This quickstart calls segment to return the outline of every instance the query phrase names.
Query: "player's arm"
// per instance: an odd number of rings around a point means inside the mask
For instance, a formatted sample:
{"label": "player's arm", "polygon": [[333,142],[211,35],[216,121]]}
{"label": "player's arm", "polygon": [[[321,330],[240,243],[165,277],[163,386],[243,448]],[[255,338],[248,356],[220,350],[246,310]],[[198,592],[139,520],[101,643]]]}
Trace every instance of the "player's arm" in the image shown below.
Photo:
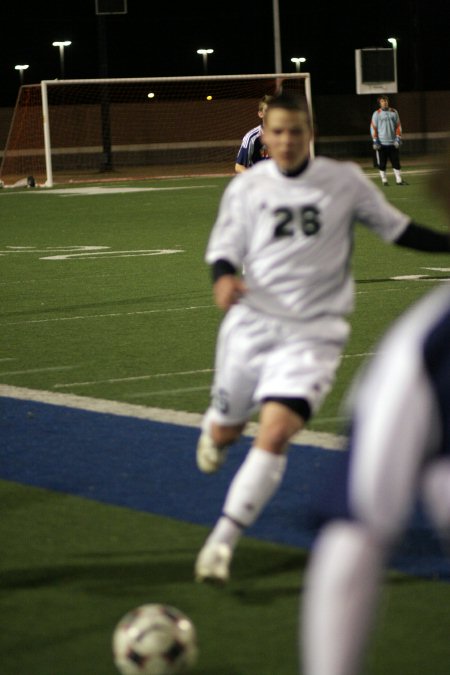
{"label": "player's arm", "polygon": [[244,165],[237,163],[235,165],[235,173],[242,173],[247,170],[248,167]]}
{"label": "player's arm", "polygon": [[449,234],[439,233],[414,222],[410,222],[403,233],[393,242],[400,246],[422,251],[433,252],[450,252],[450,238]]}
{"label": "player's arm", "polygon": [[375,116],[376,114],[376,112],[372,118],[370,126],[370,132],[372,140],[374,150],[378,150],[380,145],[380,142],[378,136],[377,120]]}
{"label": "player's arm", "polygon": [[215,303],[222,310],[226,311],[242,297],[247,290],[245,284],[241,278],[237,276],[237,270],[230,262],[225,259],[219,259],[213,263],[211,268],[213,283],[213,288]]}
{"label": "player's arm", "polygon": [[400,119],[398,112],[399,111],[395,111],[395,125],[396,123],[395,134],[394,145],[397,149],[401,146],[402,142],[402,129]]}
{"label": "player's arm", "polygon": [[235,164],[235,173],[241,173],[247,170],[251,164],[251,160],[249,150],[248,133],[244,138],[242,142],[236,157]]}

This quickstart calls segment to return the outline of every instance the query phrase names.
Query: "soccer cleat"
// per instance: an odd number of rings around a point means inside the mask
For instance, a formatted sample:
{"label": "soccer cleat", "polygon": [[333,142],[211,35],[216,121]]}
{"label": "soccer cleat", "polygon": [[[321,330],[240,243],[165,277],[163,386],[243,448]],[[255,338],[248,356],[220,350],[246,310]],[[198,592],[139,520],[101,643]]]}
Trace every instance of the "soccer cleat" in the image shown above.
{"label": "soccer cleat", "polygon": [[227,447],[219,448],[213,441],[210,435],[206,432],[202,432],[197,445],[197,454],[196,452],[197,465],[200,470],[205,473],[215,473],[224,464],[227,454]]}
{"label": "soccer cleat", "polygon": [[389,184],[387,180],[383,180],[382,183],[383,186],[385,187],[389,185]]}
{"label": "soccer cleat", "polygon": [[197,558],[195,565],[195,578],[197,582],[209,582],[219,584],[225,584],[230,578],[229,568],[232,556],[232,550],[227,544],[218,542],[211,542],[204,545]]}
{"label": "soccer cleat", "polygon": [[406,181],[402,180],[401,181],[397,181],[396,184],[397,185],[403,186],[404,185],[408,185],[408,183]]}

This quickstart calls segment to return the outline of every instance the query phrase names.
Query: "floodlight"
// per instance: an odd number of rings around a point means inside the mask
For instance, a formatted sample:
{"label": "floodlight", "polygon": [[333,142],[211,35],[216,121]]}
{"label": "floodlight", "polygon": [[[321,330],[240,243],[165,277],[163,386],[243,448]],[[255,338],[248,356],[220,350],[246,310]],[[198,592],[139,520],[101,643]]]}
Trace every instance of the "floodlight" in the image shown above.
{"label": "floodlight", "polygon": [[64,48],[71,45],[73,43],[70,41],[54,41],[51,45],[59,48],[60,60],[60,75],[61,79],[64,79]]}
{"label": "floodlight", "polygon": [[301,67],[301,63],[304,63],[306,60],[306,58],[302,57],[293,57],[292,59],[291,57],[291,62],[295,63],[296,68],[296,72],[300,72]]}

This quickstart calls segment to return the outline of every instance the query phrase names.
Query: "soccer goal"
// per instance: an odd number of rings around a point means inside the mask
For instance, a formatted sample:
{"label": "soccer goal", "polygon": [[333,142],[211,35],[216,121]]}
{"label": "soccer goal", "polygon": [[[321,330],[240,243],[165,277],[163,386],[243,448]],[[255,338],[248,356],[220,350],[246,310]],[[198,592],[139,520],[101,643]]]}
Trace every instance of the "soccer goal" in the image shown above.
{"label": "soccer goal", "polygon": [[296,92],[305,99],[312,115],[310,73],[156,78],[136,78],[42,81],[40,85],[21,86],[0,169],[0,176],[6,184],[30,175],[40,184],[50,187],[56,182],[99,179],[101,175],[115,172],[121,176],[139,177],[232,173],[238,148],[245,133],[260,122],[257,113],[259,100],[266,94],[274,94],[287,90]]}

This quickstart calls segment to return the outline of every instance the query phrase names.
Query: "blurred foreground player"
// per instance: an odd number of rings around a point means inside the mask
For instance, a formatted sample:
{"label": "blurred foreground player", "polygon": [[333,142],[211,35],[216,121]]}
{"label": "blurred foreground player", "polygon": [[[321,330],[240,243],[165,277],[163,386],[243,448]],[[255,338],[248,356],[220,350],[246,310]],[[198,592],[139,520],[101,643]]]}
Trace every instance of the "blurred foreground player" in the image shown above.
{"label": "blurred foreground player", "polygon": [[[396,322],[382,341],[377,355],[355,383],[350,398],[352,417],[348,487],[348,505],[353,519],[332,521],[322,530],[314,547],[306,577],[301,616],[300,655],[302,675],[358,675],[363,669],[365,652],[375,619],[378,596],[386,564],[394,546],[406,528],[417,497],[421,497],[435,527],[446,540],[450,534],[450,283],[445,283],[426,296]],[[434,187],[444,202],[450,219],[450,156],[448,164],[435,180]]]}
{"label": "blurred foreground player", "polygon": [[[308,110],[295,98],[282,94],[269,103],[264,126],[264,137],[272,158],[233,178],[225,191],[206,252],[206,261],[212,266],[215,302],[226,314],[218,335],[212,403],[204,417],[197,449],[197,465],[206,473],[216,472],[226,459],[227,446],[237,440],[254,411],[259,410],[259,429],[253,445],[230,485],[221,516],[197,558],[194,574],[198,580],[227,582],[232,554],[244,529],[254,523],[281,483],[287,463],[286,450],[291,437],[302,429],[319,407],[332,385],[349,332],[346,316],[353,308],[354,288],[350,267],[355,223],[360,222],[389,242],[421,249],[437,251],[449,250],[448,237],[413,224],[408,216],[394,208],[357,165],[324,158],[310,159],[309,150],[312,131]],[[245,265],[245,280],[237,273]]]}

